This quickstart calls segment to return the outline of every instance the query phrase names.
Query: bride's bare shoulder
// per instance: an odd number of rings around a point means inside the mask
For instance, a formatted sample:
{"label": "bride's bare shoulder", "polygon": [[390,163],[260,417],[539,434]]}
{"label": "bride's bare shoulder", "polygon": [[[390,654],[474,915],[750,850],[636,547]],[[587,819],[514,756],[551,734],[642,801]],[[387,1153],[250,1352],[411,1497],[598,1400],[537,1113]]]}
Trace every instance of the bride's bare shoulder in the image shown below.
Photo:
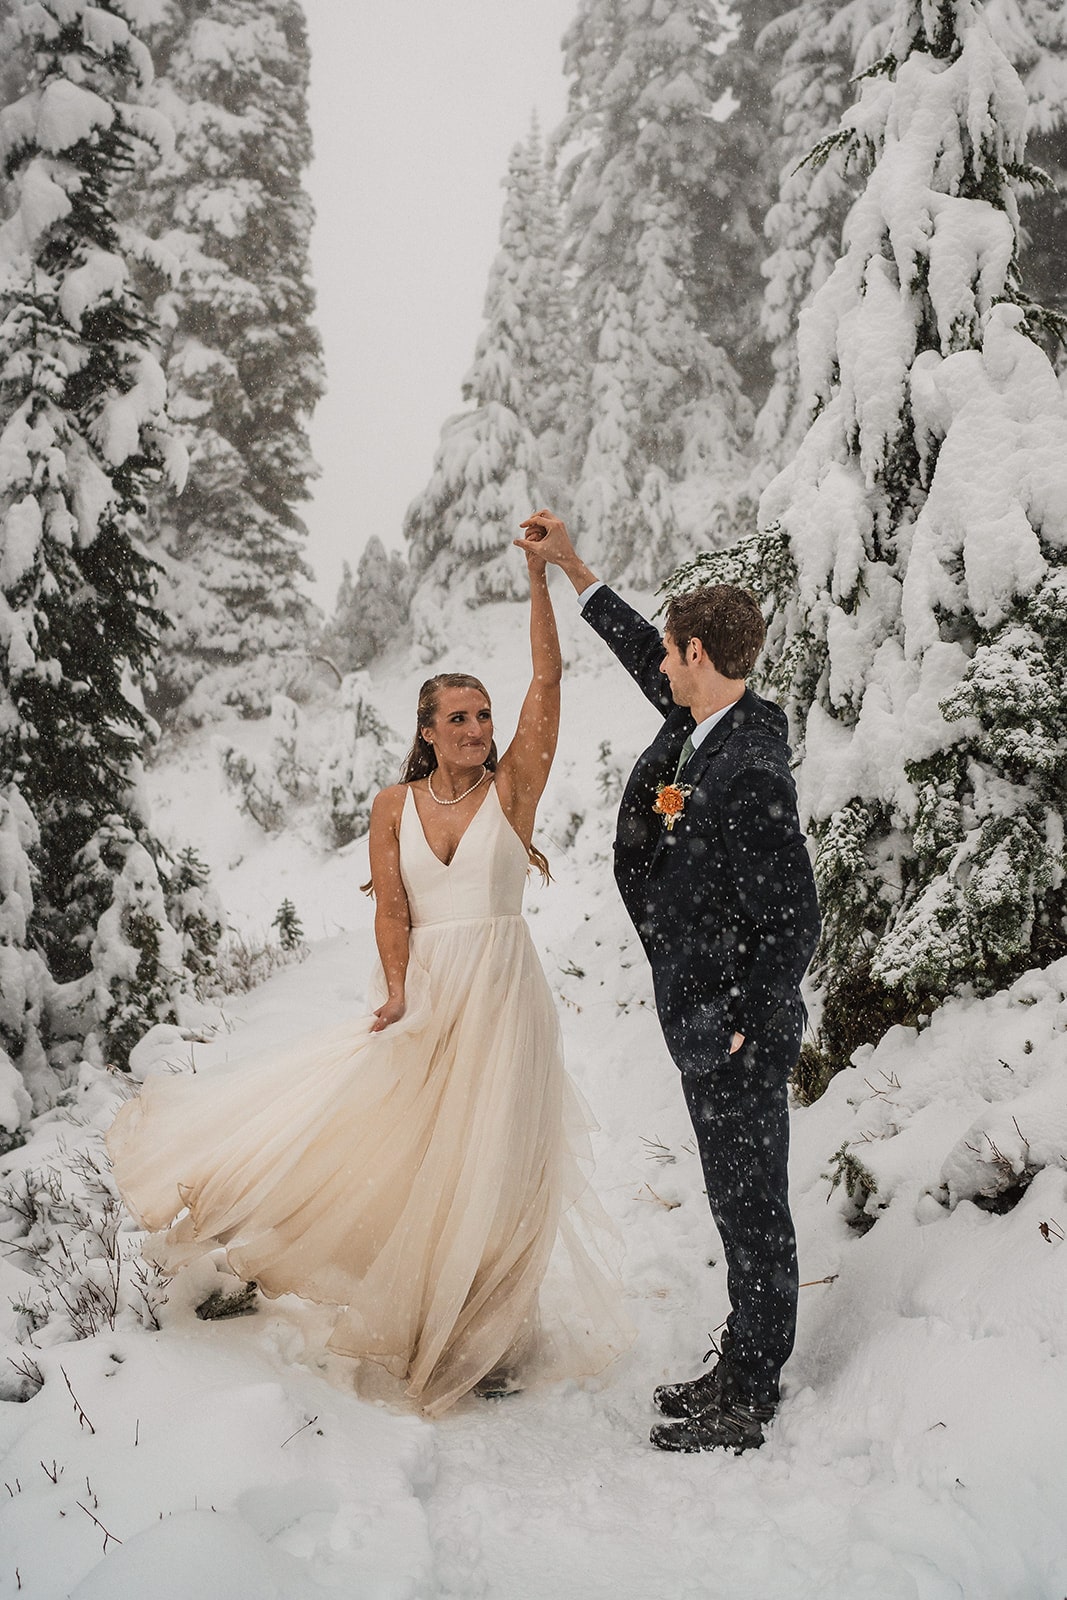
{"label": "bride's bare shoulder", "polygon": [[372,805],[372,815],[389,825],[394,825],[398,823],[410,785],[406,783],[399,783],[382,789],[376,796]]}

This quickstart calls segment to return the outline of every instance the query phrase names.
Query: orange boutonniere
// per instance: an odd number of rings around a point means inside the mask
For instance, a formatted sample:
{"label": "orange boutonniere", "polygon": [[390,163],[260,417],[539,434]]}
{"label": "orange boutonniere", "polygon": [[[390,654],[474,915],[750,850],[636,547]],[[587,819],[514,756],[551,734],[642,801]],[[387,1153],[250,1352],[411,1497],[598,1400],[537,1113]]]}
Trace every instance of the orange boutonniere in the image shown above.
{"label": "orange boutonniere", "polygon": [[665,825],[668,831],[672,830],[677,817],[683,813],[686,800],[693,791],[691,785],[661,783],[657,789],[657,797],[653,804],[653,810],[664,818]]}

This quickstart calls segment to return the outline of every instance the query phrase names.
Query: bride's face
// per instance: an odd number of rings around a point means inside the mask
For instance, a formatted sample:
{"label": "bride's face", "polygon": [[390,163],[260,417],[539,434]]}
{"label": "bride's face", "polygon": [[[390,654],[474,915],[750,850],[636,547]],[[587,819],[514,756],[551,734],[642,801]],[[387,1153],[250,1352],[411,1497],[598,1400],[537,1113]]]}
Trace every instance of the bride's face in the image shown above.
{"label": "bride's face", "polygon": [[437,711],[430,726],[422,728],[423,737],[434,746],[439,764],[453,768],[477,768],[486,762],[493,738],[493,725],[491,709],[485,697],[476,690],[468,688],[441,688],[439,695]]}

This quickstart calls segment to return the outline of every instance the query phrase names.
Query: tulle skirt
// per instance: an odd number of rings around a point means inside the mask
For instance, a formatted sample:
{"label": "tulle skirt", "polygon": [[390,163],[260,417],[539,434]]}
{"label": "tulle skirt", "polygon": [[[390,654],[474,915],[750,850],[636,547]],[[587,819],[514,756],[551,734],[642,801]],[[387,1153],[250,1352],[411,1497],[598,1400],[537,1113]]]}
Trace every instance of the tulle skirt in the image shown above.
{"label": "tulle skirt", "polygon": [[486,1375],[501,1368],[578,1373],[600,1370],[630,1338],[616,1279],[603,1254],[608,1225],[586,1182],[589,1120],[563,1070],[555,1009],[525,923],[519,915],[434,924],[412,930],[405,1016],[380,1034],[371,1033],[373,1014],[347,1022],[268,1060],[254,1059],[208,1073],[152,1077],[120,1111],[107,1138],[116,1178],[130,1211],[154,1236],[145,1252],[170,1271],[221,1245],[236,1273],[271,1297],[290,1292],[340,1309],[328,1346],[346,1356],[374,1359],[406,1382],[408,1396],[430,1415],[440,1414]]}

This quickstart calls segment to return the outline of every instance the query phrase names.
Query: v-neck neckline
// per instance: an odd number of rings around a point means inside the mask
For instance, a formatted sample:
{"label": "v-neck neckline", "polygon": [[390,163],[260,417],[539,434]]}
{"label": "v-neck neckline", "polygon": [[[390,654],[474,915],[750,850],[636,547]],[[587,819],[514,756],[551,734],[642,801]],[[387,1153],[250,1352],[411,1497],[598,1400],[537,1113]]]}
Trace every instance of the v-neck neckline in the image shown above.
{"label": "v-neck neckline", "polygon": [[468,834],[488,802],[489,792],[496,793],[495,782],[491,781],[481,802],[460,836],[450,860],[446,862],[439,856],[430,843],[416,802],[413,784],[409,789],[409,795],[423,841],[429,853],[441,868],[446,871],[451,869]]}

